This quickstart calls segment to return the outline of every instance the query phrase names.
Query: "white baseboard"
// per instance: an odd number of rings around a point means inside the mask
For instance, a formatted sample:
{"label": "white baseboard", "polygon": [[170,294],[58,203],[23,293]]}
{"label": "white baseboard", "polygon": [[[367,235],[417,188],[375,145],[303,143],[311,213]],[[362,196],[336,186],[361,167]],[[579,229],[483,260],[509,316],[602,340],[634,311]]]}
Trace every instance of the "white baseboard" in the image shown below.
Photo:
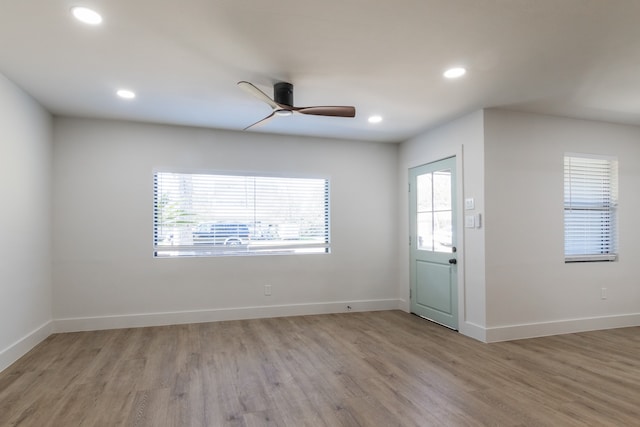
{"label": "white baseboard", "polygon": [[524,324],[496,327],[491,327],[486,329],[486,342],[496,342],[539,337],[564,334],[626,327],[640,326],[640,313],[635,314],[621,315],[574,319],[557,321]]}
{"label": "white baseboard", "polygon": [[[349,312],[391,310],[399,309],[401,303],[396,299],[385,299],[381,300],[364,300],[301,304],[231,308],[174,312],[136,314],[56,319],[54,323],[55,333],[97,330],[157,326],[180,324],[213,322],[218,321],[281,317]],[[347,306],[351,306],[351,310],[347,310]]]}
{"label": "white baseboard", "polygon": [[[352,307],[352,312],[405,309],[405,301],[398,299],[386,299],[382,300],[367,300],[251,307],[175,312],[58,319],[45,323],[6,348],[0,351],[0,373],[54,332],[69,332],[154,326],[221,321],[336,313],[348,312],[347,306]],[[460,333],[483,342],[495,342],[615,328],[640,326],[640,313],[624,315],[608,316],[513,325],[486,328],[467,322],[461,326]]]}
{"label": "white baseboard", "polygon": [[487,330],[483,327],[470,322],[463,322],[459,328],[459,333],[482,342],[487,342]]}
{"label": "white baseboard", "polygon": [[8,367],[53,333],[53,321],[48,321],[11,345],[4,349],[0,350],[0,372]]}

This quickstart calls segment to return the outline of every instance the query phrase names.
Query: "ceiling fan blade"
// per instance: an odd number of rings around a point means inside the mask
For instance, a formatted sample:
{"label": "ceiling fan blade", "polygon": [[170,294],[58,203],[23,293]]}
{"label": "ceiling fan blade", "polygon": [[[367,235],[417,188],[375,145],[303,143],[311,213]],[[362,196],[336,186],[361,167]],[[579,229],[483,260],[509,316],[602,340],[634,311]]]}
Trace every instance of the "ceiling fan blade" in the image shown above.
{"label": "ceiling fan blade", "polygon": [[264,118],[244,128],[243,130],[247,130],[251,128],[259,126],[265,123],[269,120],[276,115],[276,111],[273,111],[271,114]]}
{"label": "ceiling fan blade", "polygon": [[252,84],[246,81],[241,81],[237,83],[238,86],[250,94],[266,103],[271,106],[271,108],[275,109],[280,107],[276,102],[258,88]]}
{"label": "ceiling fan blade", "polygon": [[299,113],[303,114],[314,115],[326,116],[349,117],[355,117],[355,107],[351,106],[315,106],[311,107],[307,107],[293,108],[292,110]]}

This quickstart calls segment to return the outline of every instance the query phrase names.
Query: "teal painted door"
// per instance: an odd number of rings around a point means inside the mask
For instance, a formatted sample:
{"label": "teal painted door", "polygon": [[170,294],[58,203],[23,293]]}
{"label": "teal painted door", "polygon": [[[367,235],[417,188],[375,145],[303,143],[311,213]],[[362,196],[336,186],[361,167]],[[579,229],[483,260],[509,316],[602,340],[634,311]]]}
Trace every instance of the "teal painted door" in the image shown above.
{"label": "teal painted door", "polygon": [[456,219],[456,157],[446,159],[418,167],[409,170],[410,214],[410,270],[411,287],[410,306],[411,312],[456,330],[458,329],[458,296],[457,288]]}

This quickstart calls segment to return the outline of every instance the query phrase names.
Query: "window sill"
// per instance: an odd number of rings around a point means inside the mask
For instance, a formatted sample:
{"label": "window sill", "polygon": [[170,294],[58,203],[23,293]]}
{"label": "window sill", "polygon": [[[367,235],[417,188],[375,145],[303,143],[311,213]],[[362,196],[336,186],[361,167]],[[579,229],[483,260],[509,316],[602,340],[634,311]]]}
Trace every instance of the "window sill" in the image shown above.
{"label": "window sill", "polygon": [[617,254],[606,254],[602,255],[583,255],[569,256],[565,257],[565,263],[571,263],[594,262],[613,262],[617,261]]}

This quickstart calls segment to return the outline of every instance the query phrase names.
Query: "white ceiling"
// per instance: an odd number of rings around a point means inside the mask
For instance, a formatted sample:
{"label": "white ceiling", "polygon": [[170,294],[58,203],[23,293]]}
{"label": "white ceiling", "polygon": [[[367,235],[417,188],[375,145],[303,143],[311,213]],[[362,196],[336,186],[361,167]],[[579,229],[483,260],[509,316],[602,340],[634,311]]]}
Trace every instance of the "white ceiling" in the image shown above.
{"label": "white ceiling", "polygon": [[[405,140],[438,123],[483,107],[499,107],[640,125],[640,0],[261,0],[0,0],[0,72],[16,83],[54,114],[123,119],[240,130],[270,113],[270,107],[237,88],[236,82],[247,79],[271,96],[273,82],[288,81],[294,84],[295,106],[332,105],[355,105],[356,119],[309,116],[277,117],[254,131],[395,142]],[[89,6],[103,14],[104,24],[93,28],[71,18],[70,8],[75,5]],[[443,79],[442,71],[457,64],[468,68],[467,76],[455,81]],[[123,86],[139,94],[134,101],[119,100],[114,92]],[[382,114],[384,121],[374,126],[366,121],[371,114]]]}

